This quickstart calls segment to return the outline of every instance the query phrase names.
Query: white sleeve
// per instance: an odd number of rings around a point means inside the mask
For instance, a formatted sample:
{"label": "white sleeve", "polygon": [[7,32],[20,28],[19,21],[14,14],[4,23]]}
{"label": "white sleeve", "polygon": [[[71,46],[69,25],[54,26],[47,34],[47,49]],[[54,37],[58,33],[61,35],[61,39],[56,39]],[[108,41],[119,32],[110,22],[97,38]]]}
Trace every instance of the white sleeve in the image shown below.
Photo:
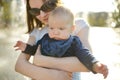
{"label": "white sleeve", "polygon": [[35,28],[30,34],[30,36],[34,36],[36,38],[36,42],[42,38],[44,34],[46,34],[48,32],[47,27],[45,27],[41,29]]}
{"label": "white sleeve", "polygon": [[35,39],[37,37],[39,33],[39,29],[36,28],[34,29],[33,30],[30,34],[30,36],[35,36]]}
{"label": "white sleeve", "polygon": [[88,23],[83,19],[81,18],[77,18],[79,19],[75,19],[75,28],[76,26],[74,33],[73,31],[73,35],[75,35],[81,30],[86,27],[89,27]]}

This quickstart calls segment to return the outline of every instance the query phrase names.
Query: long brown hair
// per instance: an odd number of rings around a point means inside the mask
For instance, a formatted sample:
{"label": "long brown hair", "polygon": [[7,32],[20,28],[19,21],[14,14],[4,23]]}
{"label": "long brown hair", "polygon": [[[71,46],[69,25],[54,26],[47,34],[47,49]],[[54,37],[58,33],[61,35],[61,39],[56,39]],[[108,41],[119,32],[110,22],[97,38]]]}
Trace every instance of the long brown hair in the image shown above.
{"label": "long brown hair", "polygon": [[[27,23],[28,31],[26,32],[30,33],[34,28],[39,28],[43,27],[44,24],[39,20],[35,17],[30,14],[29,11],[31,8],[29,2],[29,0],[26,0],[26,4],[27,18]],[[61,4],[61,0],[42,0],[43,2],[50,1],[55,2],[56,6],[56,7]]]}

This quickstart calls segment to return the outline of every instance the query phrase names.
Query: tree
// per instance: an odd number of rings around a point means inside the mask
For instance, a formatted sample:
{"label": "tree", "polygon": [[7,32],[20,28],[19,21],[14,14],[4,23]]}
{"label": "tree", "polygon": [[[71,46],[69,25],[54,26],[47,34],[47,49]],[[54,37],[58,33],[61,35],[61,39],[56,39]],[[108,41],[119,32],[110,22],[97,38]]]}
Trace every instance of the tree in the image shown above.
{"label": "tree", "polygon": [[113,13],[112,14],[113,21],[115,25],[112,27],[117,27],[115,28],[120,27],[120,0],[115,0],[115,9]]}
{"label": "tree", "polygon": [[9,27],[7,26],[11,24],[12,15],[11,10],[11,6],[12,0],[0,0],[0,3],[2,4],[0,4],[3,9],[3,11],[2,18],[1,18],[4,23],[4,26],[7,27]]}
{"label": "tree", "polygon": [[89,12],[88,15],[88,21],[91,26],[99,26],[103,27],[107,25],[107,22],[106,22],[108,18],[109,17],[107,12]]}

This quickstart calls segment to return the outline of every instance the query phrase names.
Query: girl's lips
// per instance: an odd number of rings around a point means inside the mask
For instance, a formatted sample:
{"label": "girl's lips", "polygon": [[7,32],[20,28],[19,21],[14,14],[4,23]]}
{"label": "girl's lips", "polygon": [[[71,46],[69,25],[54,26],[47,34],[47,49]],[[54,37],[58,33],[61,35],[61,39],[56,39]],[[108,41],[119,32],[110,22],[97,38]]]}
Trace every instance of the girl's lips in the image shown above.
{"label": "girl's lips", "polygon": [[48,18],[44,18],[44,20],[48,20]]}
{"label": "girl's lips", "polygon": [[44,21],[48,21],[48,17],[47,19],[43,19]]}

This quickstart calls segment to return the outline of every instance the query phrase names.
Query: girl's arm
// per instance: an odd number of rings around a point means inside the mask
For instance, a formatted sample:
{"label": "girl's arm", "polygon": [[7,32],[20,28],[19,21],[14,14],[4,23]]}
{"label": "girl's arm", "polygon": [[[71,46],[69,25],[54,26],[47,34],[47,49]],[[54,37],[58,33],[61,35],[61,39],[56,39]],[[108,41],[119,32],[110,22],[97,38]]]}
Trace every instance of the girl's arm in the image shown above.
{"label": "girl's arm", "polygon": [[62,70],[70,72],[88,72],[89,70],[76,58],[78,57],[66,57],[60,58],[44,56],[40,54],[40,48],[39,50],[40,46],[39,46],[36,53],[34,57],[34,64],[38,66],[50,68]]}
{"label": "girl's arm", "polygon": [[45,56],[41,55],[42,56],[36,56],[34,59],[34,64],[37,64],[35,65],[40,66],[50,68],[62,70],[70,72],[88,72],[89,70],[75,57],[70,57],[58,58]]}
{"label": "girl's arm", "polygon": [[21,53],[18,59],[15,68],[16,66],[16,71],[24,75],[36,80],[70,80],[71,77],[65,72],[63,71],[58,70],[48,69],[40,67],[38,67],[32,64],[27,61],[25,56],[27,55],[22,53]]}
{"label": "girl's arm", "polygon": [[83,28],[78,32],[77,36],[80,38],[80,39],[84,46],[87,47],[92,53],[92,49],[89,42],[89,32],[90,28],[87,26]]}
{"label": "girl's arm", "polygon": [[[63,71],[52,69],[48,69],[40,67],[34,65],[29,62],[30,56],[26,54],[22,53],[21,53],[18,58],[15,66],[15,70],[20,73],[33,79],[40,80],[71,80],[71,76],[67,74],[68,73]],[[28,42],[28,43],[32,45],[34,43],[35,39],[33,36],[31,36]]]}

